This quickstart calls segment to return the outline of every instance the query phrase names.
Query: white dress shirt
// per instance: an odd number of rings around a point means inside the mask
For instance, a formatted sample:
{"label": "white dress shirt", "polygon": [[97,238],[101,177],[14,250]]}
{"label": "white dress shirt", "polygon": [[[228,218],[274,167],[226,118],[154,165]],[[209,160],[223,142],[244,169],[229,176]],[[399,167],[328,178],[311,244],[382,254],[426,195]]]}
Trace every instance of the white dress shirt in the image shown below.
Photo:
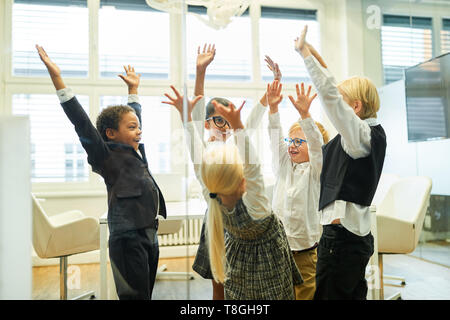
{"label": "white dress shirt", "polygon": [[282,132],[279,113],[269,114],[269,133],[271,144],[273,173],[277,177],[273,192],[272,207],[275,212],[283,223],[291,250],[303,250],[311,248],[319,241],[321,233],[321,227],[319,223],[319,217],[318,208],[320,189],[320,175],[322,168],[322,152],[323,138],[313,119],[309,118],[298,121],[305,135],[307,141],[309,158],[309,162],[298,163],[293,163],[288,154],[288,148],[285,142]]}
{"label": "white dress shirt", "polygon": [[[336,81],[327,68],[323,68],[314,56],[308,56],[305,60],[305,64],[312,81],[316,88],[324,110],[333,125],[341,136],[341,142],[343,149],[351,158],[356,159],[365,157],[369,155],[371,151],[371,131],[370,127],[378,124],[376,118],[371,118],[363,120],[358,117],[353,110],[344,100],[337,87]],[[371,224],[370,207],[340,200],[336,200],[324,208],[321,213],[320,222],[323,225],[331,224],[334,219],[340,219],[341,223],[346,229],[355,234],[361,236],[365,236],[370,232]]]}

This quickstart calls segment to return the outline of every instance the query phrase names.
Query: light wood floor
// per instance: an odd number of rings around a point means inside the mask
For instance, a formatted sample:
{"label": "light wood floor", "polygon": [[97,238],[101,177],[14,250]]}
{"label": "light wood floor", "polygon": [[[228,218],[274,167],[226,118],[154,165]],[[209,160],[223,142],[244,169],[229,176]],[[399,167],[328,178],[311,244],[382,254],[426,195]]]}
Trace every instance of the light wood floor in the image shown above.
{"label": "light wood floor", "polygon": [[[406,280],[406,286],[400,287],[385,286],[385,297],[400,291],[404,300],[450,300],[450,268],[428,262],[410,255],[384,255],[384,274],[404,276]],[[196,278],[192,280],[157,280],[153,292],[153,300],[175,300],[179,299],[196,300],[209,300],[212,296],[212,290],[211,281],[203,279],[195,273]],[[37,300],[54,300],[59,299],[59,266],[33,267],[33,288],[32,299]],[[73,289],[69,291],[69,298],[75,297],[89,290],[94,290],[98,297],[100,277],[98,264],[78,265],[81,278],[81,290]],[[193,272],[191,268],[193,257],[188,258],[182,258],[160,259],[159,265],[166,264],[169,271],[186,271],[189,267],[189,271]]]}

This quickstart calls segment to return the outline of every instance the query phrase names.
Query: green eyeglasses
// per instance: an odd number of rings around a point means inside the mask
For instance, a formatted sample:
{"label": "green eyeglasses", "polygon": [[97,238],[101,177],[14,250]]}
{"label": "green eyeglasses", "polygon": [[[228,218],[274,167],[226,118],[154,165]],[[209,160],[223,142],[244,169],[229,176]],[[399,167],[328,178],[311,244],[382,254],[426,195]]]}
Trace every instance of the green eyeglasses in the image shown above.
{"label": "green eyeglasses", "polygon": [[307,141],[303,139],[297,138],[294,139],[290,138],[285,138],[284,140],[287,144],[289,147],[293,142],[296,147],[300,147],[303,142],[305,142],[306,144]]}
{"label": "green eyeglasses", "polygon": [[226,126],[226,124],[229,128],[229,123],[224,119],[220,116],[214,116],[206,119],[207,121],[212,120],[213,120],[215,125],[219,128],[222,128]]}

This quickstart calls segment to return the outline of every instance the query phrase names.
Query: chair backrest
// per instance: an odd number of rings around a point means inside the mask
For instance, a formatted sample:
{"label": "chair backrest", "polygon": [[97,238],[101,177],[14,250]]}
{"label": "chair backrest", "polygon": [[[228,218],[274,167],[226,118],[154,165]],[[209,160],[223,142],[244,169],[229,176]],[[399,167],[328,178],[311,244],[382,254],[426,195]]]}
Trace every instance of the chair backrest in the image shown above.
{"label": "chair backrest", "polygon": [[[426,212],[428,207],[432,184],[431,178],[417,176],[413,177],[401,178],[392,184],[386,195],[377,208],[377,217],[382,216],[394,218],[397,221],[403,221],[412,225],[413,233],[414,231],[413,247],[417,246],[417,245],[424,221]],[[383,232],[383,230],[378,230],[378,233]]]}
{"label": "chair backrest", "polygon": [[394,174],[390,174],[382,173],[377,188],[376,192],[372,201],[372,205],[376,205],[377,206],[381,203],[388,192],[393,183],[399,180],[401,176]]}
{"label": "chair backrest", "polygon": [[51,236],[51,232],[53,228],[51,223],[35,195],[31,194],[33,211],[32,209],[33,215],[32,219],[33,221],[33,237],[32,235],[33,242],[33,246],[36,252],[39,257],[45,257],[48,242]]}
{"label": "chair backrest", "polygon": [[184,220],[166,220],[160,219],[159,222],[158,231],[158,235],[173,234],[178,233],[184,223]]}

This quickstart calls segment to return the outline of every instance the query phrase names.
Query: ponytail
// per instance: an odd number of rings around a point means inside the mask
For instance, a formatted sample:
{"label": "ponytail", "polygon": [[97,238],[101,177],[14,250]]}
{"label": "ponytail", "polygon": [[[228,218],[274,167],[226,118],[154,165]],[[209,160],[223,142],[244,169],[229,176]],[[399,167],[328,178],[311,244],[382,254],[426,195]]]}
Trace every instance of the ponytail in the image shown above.
{"label": "ponytail", "polygon": [[206,229],[210,263],[213,276],[215,281],[218,282],[223,283],[225,279],[225,252],[224,231],[222,214],[219,203],[216,199],[209,199],[207,222],[207,227]]}

